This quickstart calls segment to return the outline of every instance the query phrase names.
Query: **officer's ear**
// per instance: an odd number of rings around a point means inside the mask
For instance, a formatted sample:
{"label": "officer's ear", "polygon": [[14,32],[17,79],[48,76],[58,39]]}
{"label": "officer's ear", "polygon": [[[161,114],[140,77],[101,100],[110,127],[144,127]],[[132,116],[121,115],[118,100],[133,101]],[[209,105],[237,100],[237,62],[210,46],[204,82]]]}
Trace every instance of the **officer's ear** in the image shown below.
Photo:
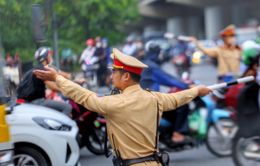
{"label": "officer's ear", "polygon": [[123,81],[125,81],[125,82],[130,80],[131,78],[131,77],[129,72],[125,72],[123,75]]}

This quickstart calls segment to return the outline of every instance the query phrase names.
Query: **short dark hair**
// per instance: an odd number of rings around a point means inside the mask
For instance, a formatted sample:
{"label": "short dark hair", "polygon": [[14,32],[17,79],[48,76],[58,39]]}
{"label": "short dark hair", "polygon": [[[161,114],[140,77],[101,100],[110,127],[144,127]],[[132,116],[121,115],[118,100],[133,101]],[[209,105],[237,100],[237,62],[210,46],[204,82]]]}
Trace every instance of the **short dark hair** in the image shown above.
{"label": "short dark hair", "polygon": [[137,74],[130,72],[129,73],[133,81],[139,83],[141,79],[141,76]]}
{"label": "short dark hair", "polygon": [[141,79],[141,76],[137,74],[131,72],[121,69],[119,69],[120,73],[122,74],[128,72],[130,75],[131,79],[135,82],[139,83]]}

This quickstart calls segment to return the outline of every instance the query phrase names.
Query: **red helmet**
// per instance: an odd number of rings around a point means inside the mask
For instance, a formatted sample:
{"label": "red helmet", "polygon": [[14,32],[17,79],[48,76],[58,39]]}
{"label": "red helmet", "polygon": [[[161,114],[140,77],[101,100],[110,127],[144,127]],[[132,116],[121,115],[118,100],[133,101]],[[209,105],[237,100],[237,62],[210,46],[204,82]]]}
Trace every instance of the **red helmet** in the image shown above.
{"label": "red helmet", "polygon": [[94,40],[91,38],[90,38],[86,40],[86,45],[91,46],[95,45],[94,44]]}

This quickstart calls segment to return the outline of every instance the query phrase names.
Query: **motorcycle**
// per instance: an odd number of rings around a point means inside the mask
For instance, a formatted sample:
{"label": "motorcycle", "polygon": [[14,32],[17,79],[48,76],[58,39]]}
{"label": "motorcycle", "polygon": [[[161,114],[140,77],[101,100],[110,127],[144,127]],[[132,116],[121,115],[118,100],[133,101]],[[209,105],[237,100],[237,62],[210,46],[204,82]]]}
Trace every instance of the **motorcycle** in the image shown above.
{"label": "motorcycle", "polygon": [[[237,131],[237,126],[235,122],[234,115],[234,111],[230,111],[235,108],[234,98],[236,98],[236,95],[231,95],[224,99],[225,101],[219,99],[215,96],[206,96],[202,98],[197,98],[186,106],[186,110],[187,108],[189,113],[188,118],[188,123],[186,129],[185,135],[191,137],[190,141],[188,141],[178,146],[167,146],[163,140],[162,145],[162,149],[170,151],[183,150],[188,149],[199,146],[205,143],[208,150],[213,154],[219,157],[222,157],[231,155],[231,143]],[[161,134],[164,139],[168,128],[168,130],[168,132],[173,130],[169,130],[169,128],[172,128],[172,124],[168,121],[166,119],[162,119],[160,124]],[[238,89],[239,86],[233,88],[229,93],[233,94],[233,91]],[[218,102],[222,104],[222,107],[216,105]],[[229,105],[224,104],[223,106],[223,102]],[[172,137],[168,137],[169,140]]]}
{"label": "motorcycle", "polygon": [[[203,123],[203,120],[197,119],[198,117],[197,115],[201,112],[205,112],[205,103],[198,97],[192,101],[188,104],[180,107],[173,111],[169,111],[164,113],[161,119],[159,127],[159,133],[160,137],[159,142],[159,147],[162,151],[166,150],[167,151],[178,151],[192,148],[198,146],[202,143],[201,135],[202,133],[200,132],[206,132],[203,128],[204,131],[199,131],[198,127],[199,123]],[[183,142],[177,143],[176,144],[172,142],[172,133],[177,130],[175,129],[178,128],[178,132],[182,134],[188,139]],[[174,92],[179,91],[175,88],[172,88],[170,92]],[[178,124],[185,124],[180,126],[177,127],[177,123]],[[188,121],[187,118],[187,113],[188,115]],[[192,122],[190,124],[190,121],[194,121]],[[178,123],[175,122],[178,121]]]}
{"label": "motorcycle", "polygon": [[182,73],[185,72],[189,72],[190,70],[190,64],[189,60],[190,61],[188,56],[184,54],[181,54],[174,56],[172,60],[172,62],[176,68],[178,74],[181,78]]}
{"label": "motorcycle", "polygon": [[97,82],[97,75],[96,73],[99,67],[99,64],[96,62],[98,62],[98,58],[94,56],[89,59],[84,61],[84,63],[82,65],[82,69],[84,77],[86,80],[87,81],[83,84],[83,88],[84,87],[88,89],[96,89],[97,87],[96,88]]}
{"label": "motorcycle", "polygon": [[260,164],[260,127],[259,123],[260,117],[258,101],[259,103],[259,86],[256,82],[251,84],[247,85],[242,89],[238,99],[238,107],[237,112],[238,110],[237,117],[238,131],[235,136],[233,140],[232,153],[232,159],[236,166],[255,166]]}
{"label": "motorcycle", "polygon": [[73,108],[72,115],[72,119],[76,121],[78,128],[79,126],[80,140],[80,147],[86,146],[87,149],[91,152],[96,155],[100,155],[105,154],[105,149],[104,149],[106,137],[105,131],[106,124],[106,120],[102,117],[101,117],[96,113],[88,110],[84,107],[83,106],[78,104],[71,100],[69,101]]}
{"label": "motorcycle", "polygon": [[[219,91],[217,91],[211,96],[211,100],[207,96],[203,98],[206,104],[209,111],[208,122],[208,126],[207,133],[205,139],[205,143],[208,150],[213,154],[218,157],[223,157],[230,156],[232,152],[231,153],[232,140],[237,132],[238,128],[235,121],[235,106],[236,105],[232,104],[231,105],[233,98],[236,98],[236,94],[232,93],[232,95],[228,95],[222,94],[222,96],[218,96]],[[239,91],[238,90],[240,85],[238,86],[231,87],[229,91],[233,92],[235,90]],[[212,102],[214,103],[209,103]],[[212,107],[213,104],[213,109]]]}
{"label": "motorcycle", "polygon": [[256,136],[248,137],[237,137],[234,139],[234,143],[232,149],[233,153],[232,154],[233,162],[234,162],[236,166],[255,166],[260,164],[260,135]]}

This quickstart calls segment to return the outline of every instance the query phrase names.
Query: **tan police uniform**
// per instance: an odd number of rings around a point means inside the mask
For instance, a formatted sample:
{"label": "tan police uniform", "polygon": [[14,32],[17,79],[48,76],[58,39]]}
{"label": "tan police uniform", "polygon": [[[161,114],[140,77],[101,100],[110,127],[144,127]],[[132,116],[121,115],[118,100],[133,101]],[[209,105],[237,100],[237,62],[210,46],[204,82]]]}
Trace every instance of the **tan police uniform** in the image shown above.
{"label": "tan police uniform", "polygon": [[228,75],[232,74],[233,75],[239,75],[240,73],[240,66],[241,54],[241,50],[237,48],[230,49],[223,46],[219,46],[221,47],[212,48],[211,50],[215,52],[214,56],[211,56],[217,59],[218,63],[217,71],[219,76]]}
{"label": "tan police uniform", "polygon": [[[61,76],[57,76],[56,82],[62,93],[76,102],[83,105],[88,109],[103,115],[106,119],[109,139],[114,150],[118,150],[122,159],[130,159],[148,156],[154,153],[157,122],[157,104],[158,102],[160,115],[165,111],[169,111],[189,102],[198,95],[198,89],[194,88],[176,93],[172,94],[167,94],[156,92],[149,92],[141,88],[138,84],[130,86],[123,90],[121,94],[113,95],[112,96],[98,97],[95,93],[84,88],[68,80]],[[134,58],[123,54],[117,50],[114,50],[114,61],[116,59],[125,64],[131,64],[133,67],[142,68],[146,66]],[[161,165],[154,161],[155,162],[148,162],[136,164],[136,166],[149,165],[154,166]],[[116,65],[114,66],[121,67]]]}
{"label": "tan police uniform", "polygon": [[[240,75],[240,65],[241,53],[241,49],[237,46],[230,48],[224,45],[215,48],[203,49],[204,50],[211,53],[209,56],[210,56],[217,59],[218,65],[217,69],[219,77],[227,75],[231,75],[236,76]],[[218,34],[223,38],[230,36],[235,36],[235,26],[233,25],[229,25]]]}

